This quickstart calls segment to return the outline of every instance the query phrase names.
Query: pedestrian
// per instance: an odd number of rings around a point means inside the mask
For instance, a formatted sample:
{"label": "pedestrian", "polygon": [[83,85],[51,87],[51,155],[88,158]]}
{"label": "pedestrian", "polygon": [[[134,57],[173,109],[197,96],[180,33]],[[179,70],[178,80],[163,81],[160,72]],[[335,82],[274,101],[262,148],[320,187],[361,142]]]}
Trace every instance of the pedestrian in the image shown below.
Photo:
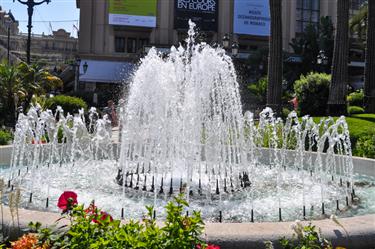
{"label": "pedestrian", "polygon": [[109,120],[110,119],[112,126],[113,127],[114,127],[118,126],[118,122],[116,110],[113,100],[109,100],[107,103],[107,107],[104,110],[104,111],[108,116]]}

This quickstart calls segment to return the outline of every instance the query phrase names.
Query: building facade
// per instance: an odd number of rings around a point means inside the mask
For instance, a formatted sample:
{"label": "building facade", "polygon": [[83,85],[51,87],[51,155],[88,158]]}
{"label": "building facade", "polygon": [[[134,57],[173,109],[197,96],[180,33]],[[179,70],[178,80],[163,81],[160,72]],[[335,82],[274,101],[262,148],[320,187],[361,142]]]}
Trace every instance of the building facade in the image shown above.
{"label": "building facade", "polygon": [[[52,35],[36,34],[32,34],[31,41],[31,60],[34,62],[43,62],[48,64],[52,66],[61,64],[65,64],[71,61],[74,61],[76,55],[78,51],[78,39],[74,37],[71,37],[70,33],[65,31],[64,29],[59,29],[58,31],[53,31]],[[23,60],[26,60],[27,33],[15,33],[10,36],[10,47],[11,53]],[[0,42],[2,45],[7,46],[7,35],[3,34],[0,34]]]}
{"label": "building facade", "polygon": [[[43,62],[52,66],[74,61],[76,55],[78,51],[78,39],[71,36],[71,34],[63,29],[60,29],[56,31],[52,31],[52,35],[38,34],[32,34],[31,47],[31,59],[35,62]],[[12,58],[18,57],[17,61],[22,60],[26,61],[26,55],[27,33],[23,33],[19,32],[19,23],[10,10],[8,13],[0,7],[0,47],[8,49],[8,27],[9,29],[9,45]]]}
{"label": "building facade", "polygon": [[[77,6],[80,10],[80,34],[79,41],[80,47],[79,54],[83,56],[90,56],[123,60],[127,58],[131,58],[133,54],[142,53],[143,46],[149,44],[162,47],[165,46],[178,45],[186,34],[186,30],[182,30],[176,29],[174,25],[175,17],[175,6],[178,1],[170,0],[161,0],[157,1],[156,28],[113,25],[109,24],[109,0],[101,0],[97,1],[89,0],[77,0]],[[283,38],[284,50],[289,51],[291,50],[289,43],[299,32],[303,32],[304,27],[309,23],[314,22],[318,23],[321,16],[330,16],[335,24],[336,18],[336,0],[289,0],[283,2]],[[255,49],[259,46],[264,46],[268,41],[268,37],[264,36],[245,35],[235,34],[233,29],[235,0],[217,0],[218,15],[217,18],[217,29],[213,31],[206,31],[205,35],[209,42],[215,42],[220,43],[225,34],[230,34],[231,39],[238,42],[241,50],[250,50]]]}
{"label": "building facade", "polygon": [[[79,56],[88,63],[88,74],[90,70],[90,60],[94,62],[102,61],[108,64],[112,61],[121,61],[125,64],[129,62],[136,61],[153,45],[161,51],[167,50],[172,45],[178,45],[184,41],[188,30],[180,24],[182,19],[187,24],[187,19],[202,21],[200,37],[208,43],[222,44],[224,35],[228,35],[231,44],[235,42],[239,45],[239,58],[247,59],[253,52],[268,46],[268,36],[264,29],[253,34],[242,32],[243,28],[242,24],[263,23],[259,26],[269,25],[269,12],[267,20],[262,13],[262,4],[267,5],[269,0],[140,0],[144,6],[147,1],[156,5],[156,12],[150,14],[147,19],[134,21],[132,16],[124,12],[126,19],[121,19],[123,14],[120,10],[125,9],[126,2],[134,2],[130,0],[75,0],[80,13]],[[319,24],[320,17],[329,16],[334,24],[336,23],[336,12],[337,0],[288,0],[283,2],[282,12],[283,42],[284,51],[292,53],[293,51],[289,43],[302,32],[308,24]],[[96,86],[105,83],[91,79],[85,82],[85,75],[80,80],[87,84],[91,84],[87,89],[95,90]],[[364,0],[352,0],[351,16],[359,9]],[[245,10],[240,7],[252,2],[258,2],[257,6]],[[196,13],[199,8],[208,18],[202,18]],[[248,11],[249,17],[242,11]],[[184,12],[182,8],[191,9]],[[255,31],[259,28],[253,25]],[[149,18],[154,15],[154,20]],[[210,8],[214,6],[214,12]]]}

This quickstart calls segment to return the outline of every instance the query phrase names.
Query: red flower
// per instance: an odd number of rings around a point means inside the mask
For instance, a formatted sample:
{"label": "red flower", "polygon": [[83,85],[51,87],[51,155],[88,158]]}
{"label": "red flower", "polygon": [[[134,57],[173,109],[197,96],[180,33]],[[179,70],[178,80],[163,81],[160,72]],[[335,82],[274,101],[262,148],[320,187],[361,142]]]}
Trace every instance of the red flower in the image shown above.
{"label": "red flower", "polygon": [[84,210],[86,214],[91,215],[95,215],[97,211],[97,207],[95,206],[94,202],[92,202],[87,209]]}
{"label": "red flower", "polygon": [[101,217],[99,222],[97,219],[97,217],[94,218],[96,219],[91,220],[95,223],[100,223],[100,221],[104,221],[107,219],[108,216],[111,223],[113,220],[112,216],[107,213],[103,211],[101,211],[100,214]]}
{"label": "red flower", "polygon": [[[213,244],[208,244],[206,248],[207,249],[220,249],[220,246],[212,245]],[[196,249],[201,249],[202,247],[199,243],[196,247]]]}
{"label": "red flower", "polygon": [[213,245],[211,244],[210,246],[210,244],[205,248],[208,249],[220,249],[220,246]]}
{"label": "red flower", "polygon": [[65,212],[71,209],[74,205],[78,204],[77,198],[77,194],[75,192],[69,191],[65,191],[59,198],[57,206]]}
{"label": "red flower", "polygon": [[100,211],[100,219],[98,222],[98,210],[94,203],[92,202],[87,209],[84,210],[86,214],[87,214],[92,217],[93,216],[95,217],[91,220],[95,223],[100,223],[100,221],[105,221],[109,216],[109,219],[112,223],[113,219],[112,216],[107,213],[103,211]]}

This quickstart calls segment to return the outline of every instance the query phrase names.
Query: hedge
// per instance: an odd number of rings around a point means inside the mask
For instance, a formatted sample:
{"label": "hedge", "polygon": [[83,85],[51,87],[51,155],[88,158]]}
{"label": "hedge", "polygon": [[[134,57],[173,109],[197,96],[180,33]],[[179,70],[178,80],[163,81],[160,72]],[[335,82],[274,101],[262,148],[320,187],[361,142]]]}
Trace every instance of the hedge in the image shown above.
{"label": "hedge", "polygon": [[72,114],[74,113],[78,113],[79,110],[83,108],[86,112],[88,108],[88,107],[85,101],[80,98],[69,96],[61,95],[60,95],[50,98],[46,101],[46,108],[55,111],[57,107],[57,106],[61,106],[63,108],[64,112],[64,113],[68,113]]}

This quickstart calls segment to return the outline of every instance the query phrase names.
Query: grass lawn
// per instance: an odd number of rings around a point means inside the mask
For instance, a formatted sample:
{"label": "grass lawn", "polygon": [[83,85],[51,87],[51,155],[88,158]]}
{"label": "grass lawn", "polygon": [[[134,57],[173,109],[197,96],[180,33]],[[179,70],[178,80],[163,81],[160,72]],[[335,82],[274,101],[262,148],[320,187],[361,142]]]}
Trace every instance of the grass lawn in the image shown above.
{"label": "grass lawn", "polygon": [[[362,136],[371,134],[375,134],[375,114],[356,114],[349,117],[345,117],[349,127],[350,136],[354,138],[355,139],[357,139]],[[321,117],[314,117],[314,122],[318,123],[320,121]],[[334,117],[335,121],[338,117]]]}
{"label": "grass lawn", "polygon": [[[350,135],[352,143],[353,153],[355,155],[359,155],[357,150],[356,145],[357,142],[360,137],[368,136],[370,135],[375,136],[375,114],[356,114],[346,118],[349,128]],[[322,117],[314,117],[314,122],[319,122],[321,118]],[[338,117],[333,118],[336,120],[337,118]]]}

